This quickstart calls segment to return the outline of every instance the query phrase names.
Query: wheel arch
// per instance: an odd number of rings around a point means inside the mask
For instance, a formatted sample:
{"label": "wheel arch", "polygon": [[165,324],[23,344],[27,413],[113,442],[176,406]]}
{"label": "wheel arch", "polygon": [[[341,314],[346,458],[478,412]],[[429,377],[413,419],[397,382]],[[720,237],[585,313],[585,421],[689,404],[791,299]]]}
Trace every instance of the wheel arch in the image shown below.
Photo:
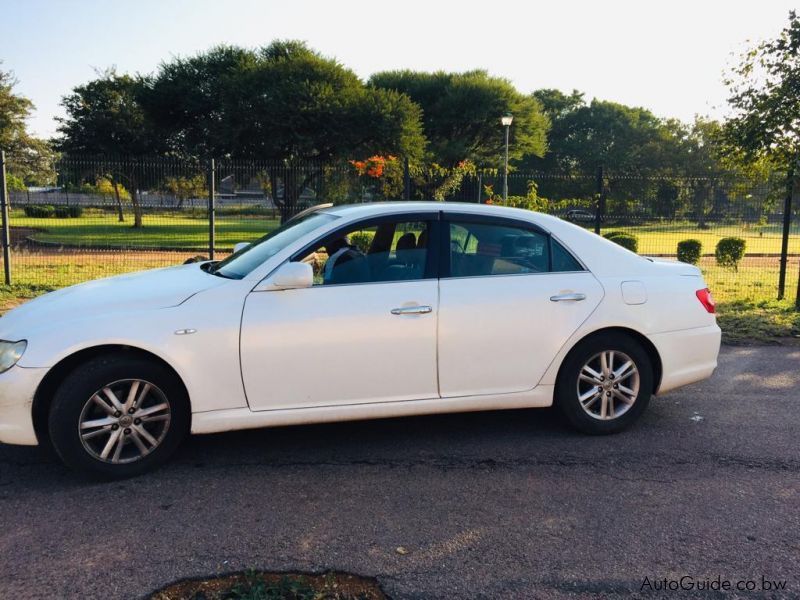
{"label": "wheel arch", "polygon": [[652,364],[653,370],[653,394],[656,394],[661,384],[663,372],[663,365],[659,352],[653,343],[643,334],[633,329],[619,326],[602,328],[591,332],[576,341],[564,356],[559,367],[556,382],[560,379],[565,365],[570,354],[582,343],[589,339],[602,336],[609,333],[619,333],[627,336],[635,340],[647,352]]}
{"label": "wheel arch", "polygon": [[[35,434],[40,445],[49,445],[49,440],[47,420],[54,393],[67,375],[79,365],[98,356],[114,353],[125,354],[131,357],[135,356],[155,362],[165,367],[172,373],[183,389],[187,399],[191,402],[187,386],[176,370],[165,360],[152,352],[134,346],[119,344],[104,344],[81,349],[63,358],[50,369],[40,383],[34,395],[32,406],[32,417]],[[188,416],[191,421],[191,409]]]}

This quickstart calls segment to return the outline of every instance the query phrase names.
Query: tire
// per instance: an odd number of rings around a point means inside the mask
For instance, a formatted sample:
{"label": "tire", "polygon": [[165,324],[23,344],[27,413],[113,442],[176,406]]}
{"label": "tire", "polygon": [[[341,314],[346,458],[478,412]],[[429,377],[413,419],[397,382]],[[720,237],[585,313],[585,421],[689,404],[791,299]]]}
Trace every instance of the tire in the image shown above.
{"label": "tire", "polygon": [[[631,426],[644,413],[654,389],[652,360],[640,343],[624,333],[611,332],[593,336],[579,343],[565,358],[558,376],[555,402],[560,411],[573,427],[582,432],[593,435],[600,435],[617,433]],[[623,372],[622,368],[630,361],[635,372],[629,367]],[[613,360],[613,371],[608,368]]]}
{"label": "tire", "polygon": [[65,378],[55,393],[48,418],[48,431],[54,450],[64,464],[80,472],[110,479],[132,477],[153,469],[169,457],[188,434],[190,423],[190,406],[184,387],[173,372],[165,366],[134,353],[121,352],[94,358],[80,365]]}

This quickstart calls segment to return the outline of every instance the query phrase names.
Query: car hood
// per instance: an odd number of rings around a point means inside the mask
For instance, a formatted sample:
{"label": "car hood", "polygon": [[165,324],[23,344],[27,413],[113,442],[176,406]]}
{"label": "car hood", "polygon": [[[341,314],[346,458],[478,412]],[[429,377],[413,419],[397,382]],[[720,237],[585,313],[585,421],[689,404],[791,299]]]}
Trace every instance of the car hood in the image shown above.
{"label": "car hood", "polygon": [[167,308],[179,305],[198,292],[225,284],[228,280],[210,274],[202,270],[199,263],[127,274],[88,282],[51,292],[30,301],[6,313],[0,320],[0,340],[25,336],[28,329],[43,326],[52,327],[60,322],[111,313]]}

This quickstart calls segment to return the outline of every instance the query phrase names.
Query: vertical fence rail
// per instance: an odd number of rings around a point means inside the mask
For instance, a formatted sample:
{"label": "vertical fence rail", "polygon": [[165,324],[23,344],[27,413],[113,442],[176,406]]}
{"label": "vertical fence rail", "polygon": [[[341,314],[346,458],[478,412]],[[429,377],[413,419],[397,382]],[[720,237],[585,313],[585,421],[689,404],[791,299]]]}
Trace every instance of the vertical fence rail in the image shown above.
{"label": "vertical fence rail", "polygon": [[776,299],[783,300],[785,293],[785,287],[788,258],[789,241],[792,213],[792,205],[794,186],[795,168],[794,163],[789,169],[787,173],[786,195],[785,196],[783,216],[782,239],[779,273],[778,294]]}
{"label": "vertical fence rail", "polygon": [[209,238],[208,243],[209,257],[210,261],[215,259],[216,233],[216,217],[215,166],[215,161],[212,157],[209,162],[208,169],[208,214]]}
{"label": "vertical fence rail", "polygon": [[604,176],[603,166],[602,165],[598,167],[597,174],[596,188],[597,198],[594,229],[594,232],[599,235],[601,232],[601,224],[605,210]]}
{"label": "vertical fence rail", "polygon": [[2,212],[2,245],[4,265],[4,280],[6,285],[11,285],[11,279],[10,248],[9,205],[6,175],[5,150],[0,150],[0,209]]}

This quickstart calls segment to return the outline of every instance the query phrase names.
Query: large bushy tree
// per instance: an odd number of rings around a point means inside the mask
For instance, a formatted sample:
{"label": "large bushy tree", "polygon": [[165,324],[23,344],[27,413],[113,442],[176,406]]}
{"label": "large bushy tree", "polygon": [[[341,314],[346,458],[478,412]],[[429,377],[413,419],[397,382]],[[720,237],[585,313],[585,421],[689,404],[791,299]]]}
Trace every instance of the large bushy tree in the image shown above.
{"label": "large bushy tree", "polygon": [[513,161],[528,155],[543,155],[547,145],[548,121],[537,99],[520,93],[508,80],[492,76],[481,70],[459,73],[436,72],[432,73],[405,70],[379,73],[372,76],[369,82],[374,88],[399,92],[408,96],[422,108],[424,132],[429,144],[429,155],[432,161],[446,167],[453,167],[466,159],[480,166],[499,167],[502,161],[504,137],[499,117],[509,112],[515,117],[510,132],[509,157]]}
{"label": "large bushy tree", "polygon": [[795,11],[790,11],[788,23],[776,38],[760,43],[745,54],[726,80],[730,91],[729,103],[735,114],[725,123],[725,133],[731,150],[739,153],[747,160],[754,161],[764,157],[785,168],[796,161],[800,155],[800,19]]}
{"label": "large bushy tree", "polygon": [[375,154],[398,154],[411,157],[421,157],[425,144],[418,107],[405,96],[396,92],[367,87],[353,72],[334,60],[322,56],[301,42],[279,41],[256,51],[223,46],[187,59],[177,59],[162,65],[142,96],[144,106],[166,138],[172,151],[179,154],[267,160],[274,162],[268,168],[273,190],[278,190],[277,177],[281,178],[286,196],[275,198],[284,217],[293,212],[300,194],[318,171],[294,168],[310,162],[369,156]]}
{"label": "large bushy tree", "polygon": [[119,179],[129,189],[134,215],[133,228],[143,227],[142,211],[138,189],[145,171],[144,159],[163,151],[166,147],[162,137],[141,104],[142,93],[147,83],[147,77],[121,75],[111,69],[89,83],[78,86],[61,101],[67,116],[58,119],[60,137],[57,143],[60,150],[73,154],[110,158],[102,168],[103,173],[85,174],[90,176],[103,175],[108,176],[117,191]]}
{"label": "large bushy tree", "polygon": [[542,105],[544,111],[552,123],[547,156],[542,158],[530,157],[525,166],[570,174],[576,172],[591,172],[600,165],[619,172],[643,172],[661,165],[663,144],[672,141],[665,131],[664,122],[646,109],[595,99],[587,103],[581,93],[574,91],[568,95],[556,90],[545,89],[536,91],[533,95]]}

